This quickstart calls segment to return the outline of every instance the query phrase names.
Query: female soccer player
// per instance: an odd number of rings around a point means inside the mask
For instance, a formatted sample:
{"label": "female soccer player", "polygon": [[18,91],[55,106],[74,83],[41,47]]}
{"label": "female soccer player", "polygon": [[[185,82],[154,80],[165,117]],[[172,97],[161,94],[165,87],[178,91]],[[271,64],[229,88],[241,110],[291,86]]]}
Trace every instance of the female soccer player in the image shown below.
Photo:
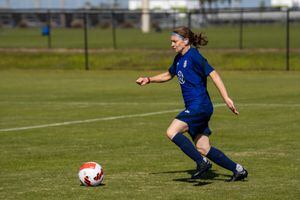
{"label": "female soccer player", "polygon": [[[247,170],[242,166],[234,162],[218,149],[210,145],[209,136],[211,133],[208,123],[213,112],[213,106],[207,90],[207,76],[210,77],[219,91],[225,103],[234,114],[238,115],[239,113],[230,97],[229,97],[221,78],[217,72],[197,50],[200,46],[204,46],[208,43],[207,39],[202,33],[198,34],[194,34],[188,27],[179,27],[174,29],[171,35],[171,46],[177,54],[174,59],[173,63],[168,71],[151,77],[141,77],[136,80],[136,83],[142,86],[152,83],[162,83],[170,80],[176,75],[180,84],[185,106],[185,110],[178,114],[168,128],[166,134],[169,139],[173,142],[188,156],[197,163],[196,171],[191,178],[194,179],[199,178],[212,167],[211,163],[205,158],[207,158],[224,168],[233,172],[232,177],[227,181],[233,181],[244,180],[248,175]],[[182,133],[188,132],[193,140],[196,146]]]}

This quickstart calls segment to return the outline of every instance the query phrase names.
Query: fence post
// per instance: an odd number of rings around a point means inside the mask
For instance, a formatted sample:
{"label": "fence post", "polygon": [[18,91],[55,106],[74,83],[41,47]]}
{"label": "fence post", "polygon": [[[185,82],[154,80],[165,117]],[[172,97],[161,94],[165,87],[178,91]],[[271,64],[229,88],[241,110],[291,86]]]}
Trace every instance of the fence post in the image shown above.
{"label": "fence post", "polygon": [[84,48],[85,58],[85,69],[88,70],[89,70],[89,66],[88,53],[88,39],[87,28],[88,24],[87,26],[87,19],[88,21],[87,17],[88,17],[86,12],[85,11],[83,18],[84,16],[84,44],[85,50]]}
{"label": "fence post", "polygon": [[50,32],[52,32],[51,27],[51,14],[49,10],[47,12],[47,22],[48,34],[48,38],[47,36],[48,40],[48,47],[49,49],[52,47],[51,40],[52,42],[51,37],[52,33]]}
{"label": "fence post", "polygon": [[290,69],[290,9],[288,8],[286,12],[286,70],[289,71]]}
{"label": "fence post", "polygon": [[241,9],[240,14],[240,19],[239,34],[239,49],[242,50],[243,48],[243,9]]}
{"label": "fence post", "polygon": [[117,49],[116,38],[116,29],[115,18],[115,14],[113,10],[111,11],[112,23],[112,29],[113,43],[113,48],[116,49]]}

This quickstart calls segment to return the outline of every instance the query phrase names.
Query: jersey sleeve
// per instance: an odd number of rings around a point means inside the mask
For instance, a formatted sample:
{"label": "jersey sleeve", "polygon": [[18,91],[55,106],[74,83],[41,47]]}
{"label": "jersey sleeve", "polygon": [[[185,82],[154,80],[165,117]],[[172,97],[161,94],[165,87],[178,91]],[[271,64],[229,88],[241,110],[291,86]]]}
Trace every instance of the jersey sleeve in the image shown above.
{"label": "jersey sleeve", "polygon": [[173,63],[169,68],[168,70],[171,75],[174,76],[176,75],[176,69],[178,57],[177,55],[174,59]]}
{"label": "jersey sleeve", "polygon": [[209,74],[213,71],[214,71],[214,69],[202,55],[196,50],[194,50],[198,52],[196,52],[193,54],[192,59],[195,64],[196,71],[197,71],[202,74],[206,76],[206,77],[210,75]]}
{"label": "jersey sleeve", "polygon": [[174,76],[176,75],[176,65],[175,67],[173,63],[169,68],[168,70],[171,75]]}
{"label": "jersey sleeve", "polygon": [[210,65],[206,59],[205,58],[204,67],[205,71],[205,75],[208,76],[213,70],[214,72],[214,68]]}

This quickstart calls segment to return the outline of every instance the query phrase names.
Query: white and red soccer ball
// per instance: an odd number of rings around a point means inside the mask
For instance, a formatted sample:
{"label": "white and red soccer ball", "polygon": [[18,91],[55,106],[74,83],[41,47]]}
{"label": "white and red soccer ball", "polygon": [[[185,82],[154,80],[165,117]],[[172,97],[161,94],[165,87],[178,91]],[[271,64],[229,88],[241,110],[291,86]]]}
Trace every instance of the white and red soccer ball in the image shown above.
{"label": "white and red soccer ball", "polygon": [[102,167],[98,163],[94,162],[86,162],[80,167],[78,175],[81,183],[86,186],[96,186],[101,184],[104,178],[104,173]]}

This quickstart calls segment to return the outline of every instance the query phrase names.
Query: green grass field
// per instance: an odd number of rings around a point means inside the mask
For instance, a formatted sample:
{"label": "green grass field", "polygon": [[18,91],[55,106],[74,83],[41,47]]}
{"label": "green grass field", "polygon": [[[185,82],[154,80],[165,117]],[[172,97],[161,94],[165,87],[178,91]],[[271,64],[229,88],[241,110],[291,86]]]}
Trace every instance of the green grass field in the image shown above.
{"label": "green grass field", "polygon": [[[244,25],[243,44],[244,48],[286,48],[286,28],[284,23],[277,23],[275,24],[270,24]],[[149,34],[144,34],[138,29],[122,29],[118,28],[116,31],[116,38],[117,48],[126,49],[134,48],[153,49],[167,49],[170,45],[170,34],[171,30],[163,30],[162,33],[157,33],[153,31]],[[37,28],[19,29],[21,28],[7,29],[2,28],[0,31],[0,48],[48,48],[48,38],[41,36],[41,30]],[[193,29],[194,33],[203,32],[208,36],[209,43],[208,48],[239,48],[239,25],[223,25],[221,26],[208,26],[201,29]],[[84,48],[84,40],[83,29],[67,29],[53,28],[52,35],[52,48]],[[113,44],[112,29],[89,28],[88,32],[89,40],[89,48],[112,48]],[[291,23],[290,28],[290,48],[300,48],[300,41],[299,37],[300,33],[300,28],[299,23]]]}
{"label": "green grass field", "polygon": [[[299,184],[300,147],[299,143],[300,135],[300,75],[299,71],[290,72],[270,71],[220,71],[226,85],[240,112],[240,116],[234,116],[222,103],[220,95],[209,81],[209,88],[213,102],[217,105],[210,125],[213,131],[211,138],[212,143],[227,153],[230,157],[246,166],[249,172],[249,178],[246,182],[224,183],[231,173],[215,165],[204,180],[189,180],[190,174],[196,165],[165,137],[166,128],[177,113],[176,109],[183,109],[179,86],[176,80],[163,84],[140,87],[135,84],[135,79],[140,75],[150,75],[158,73],[157,71],[115,71],[51,70],[12,70],[0,70],[0,193],[1,199],[151,199],[262,199],[267,200],[298,199],[300,195]],[[105,171],[104,185],[93,188],[80,187],[77,175],[80,164],[87,161],[95,161],[100,163]],[[36,126],[47,125],[40,128],[29,128],[25,130],[5,131],[6,129]],[[78,121],[77,124],[50,126],[51,124]],[[162,112],[147,116],[141,115],[153,112]],[[119,119],[103,119],[120,115]],[[94,122],[83,121],[96,118]]]}
{"label": "green grass field", "polygon": [[[90,52],[89,57],[89,65],[91,70],[164,70],[170,66],[175,53],[171,50],[144,50],[140,49],[120,50],[104,49]],[[44,69],[63,70],[71,70],[75,69],[79,70],[85,68],[84,53],[76,50],[56,50],[52,51],[42,50],[34,50],[13,51],[5,50],[0,52],[0,70],[15,69],[35,69],[39,70]],[[211,65],[219,69],[228,70],[279,70],[284,71],[286,68],[285,50],[268,50],[264,49],[258,50],[244,50],[242,51],[222,49],[200,49],[201,53],[206,57]],[[295,71],[300,71],[300,51],[295,51],[290,53],[290,70]]]}

